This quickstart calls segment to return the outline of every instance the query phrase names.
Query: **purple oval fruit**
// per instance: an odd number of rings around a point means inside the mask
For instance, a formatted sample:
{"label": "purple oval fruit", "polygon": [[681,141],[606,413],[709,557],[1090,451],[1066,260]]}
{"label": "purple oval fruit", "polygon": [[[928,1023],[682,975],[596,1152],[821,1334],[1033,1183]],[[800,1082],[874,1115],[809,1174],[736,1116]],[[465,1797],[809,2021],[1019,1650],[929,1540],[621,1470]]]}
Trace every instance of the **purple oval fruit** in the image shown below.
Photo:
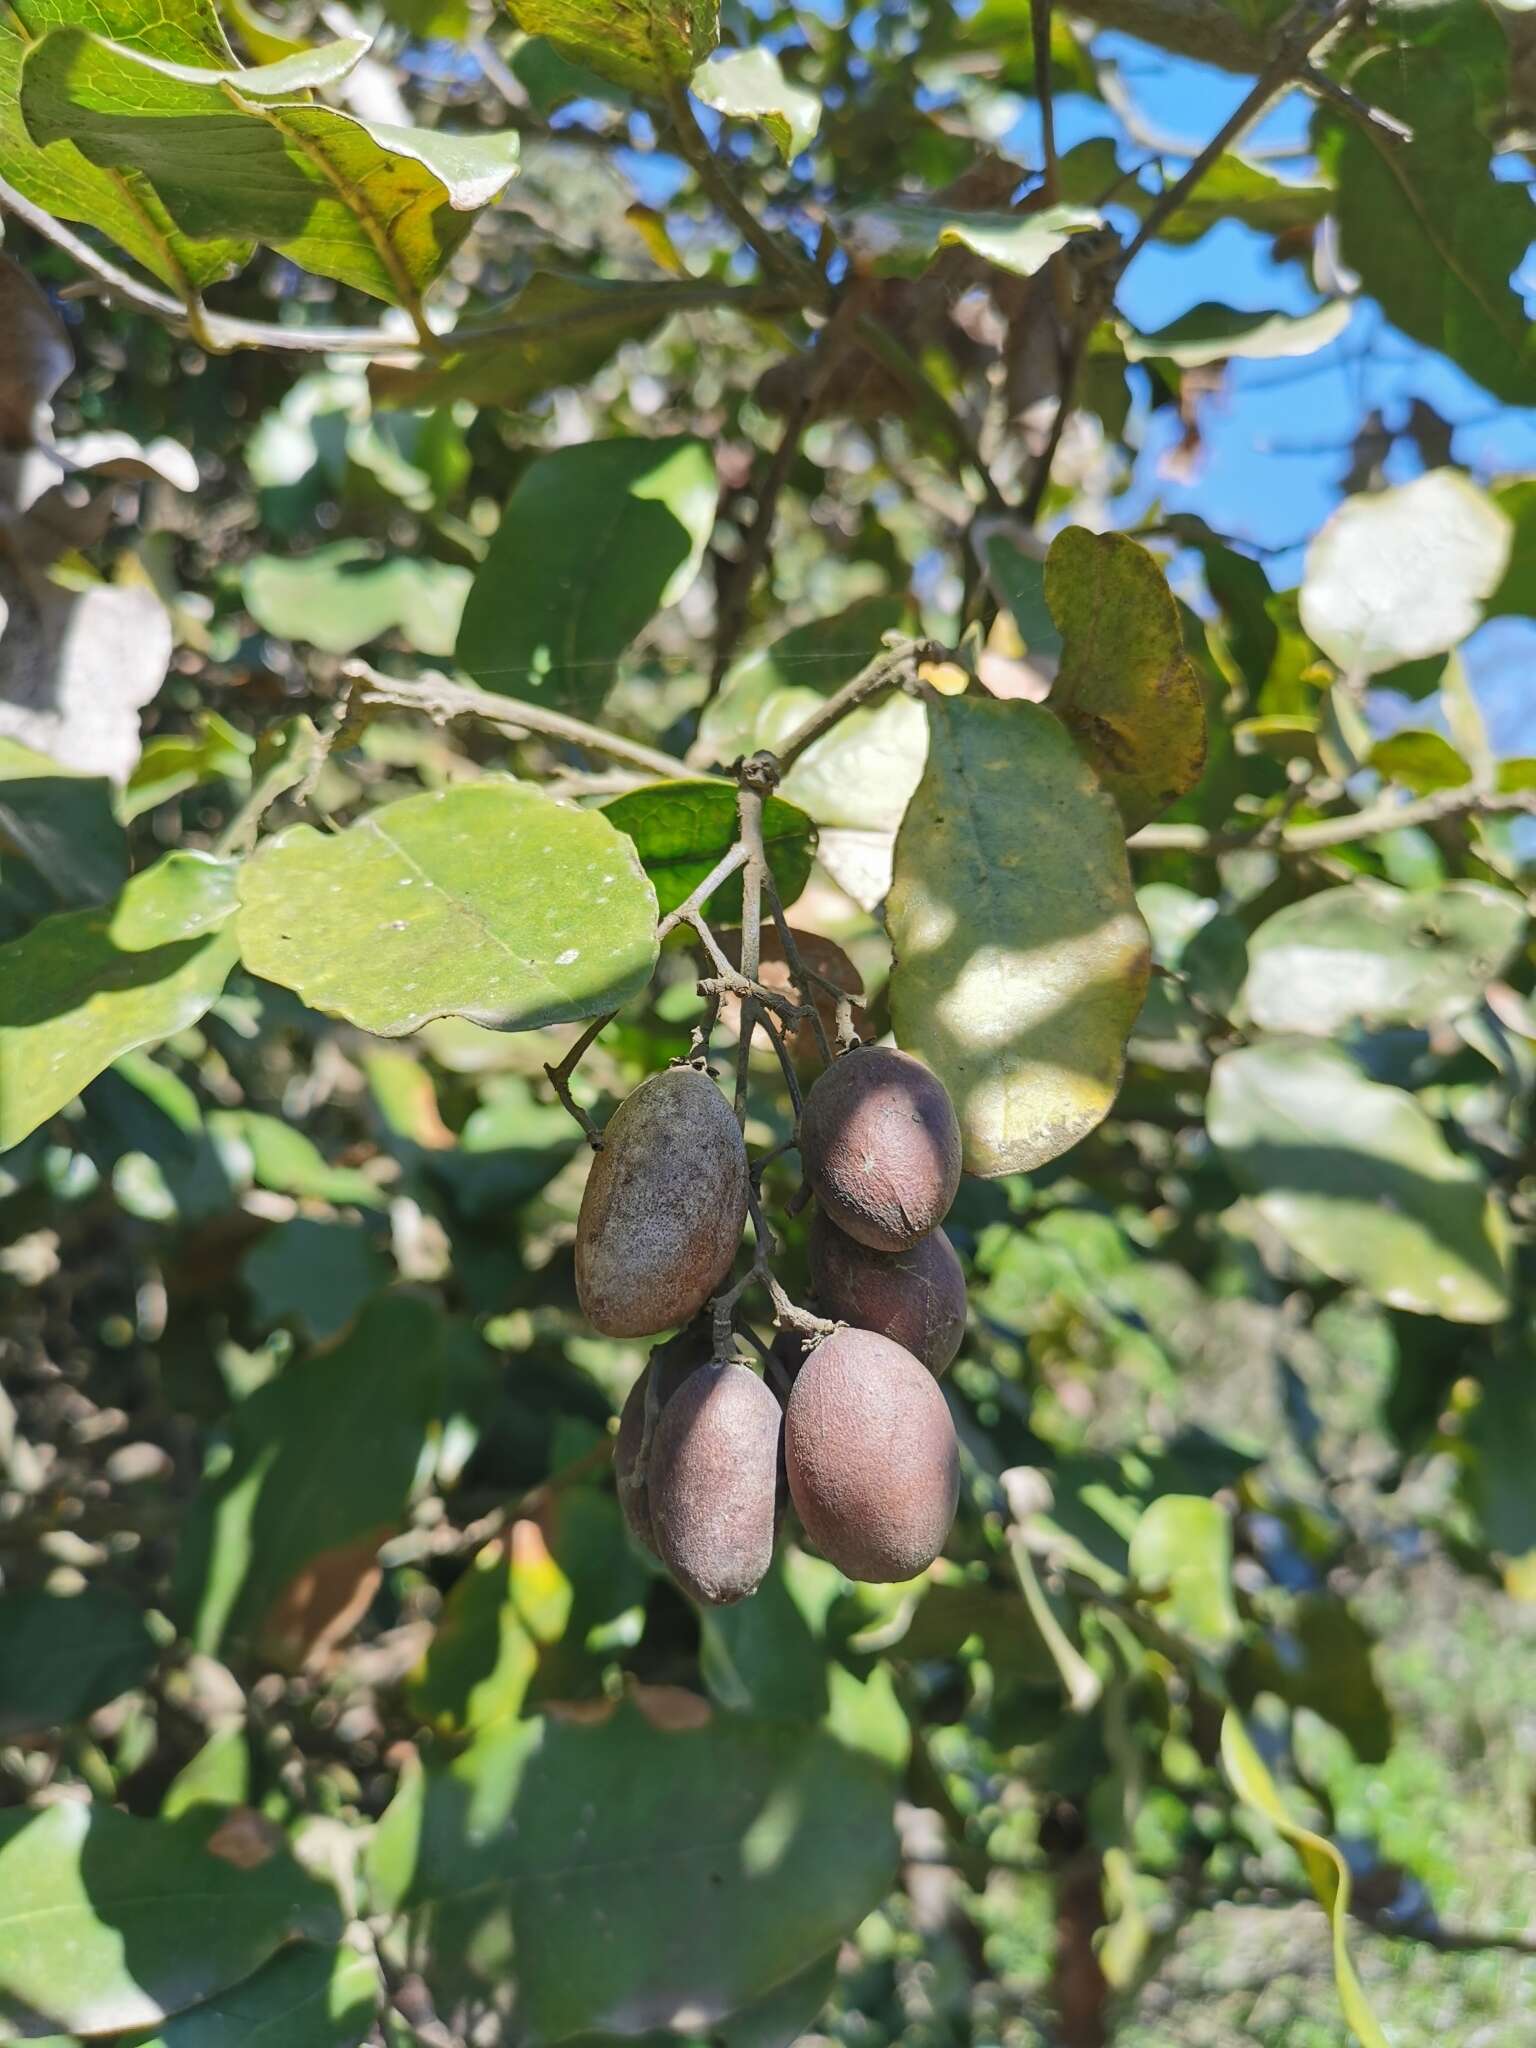
{"label": "purple oval fruit", "polygon": [[809,1238],[810,1270],[815,1291],[826,1316],[884,1335],[916,1356],[935,1376],[942,1375],[958,1351],[964,1335],[967,1306],[965,1278],[960,1261],[944,1231],[935,1229],[904,1250],[886,1254],[872,1249],[845,1233],[819,1209],[812,1221]]}
{"label": "purple oval fruit", "polygon": [[663,1409],[652,1439],[647,1485],[651,1518],[659,1554],[684,1590],[709,1605],[727,1605],[755,1591],[772,1559],[777,1522],[783,1415],[773,1393],[755,1373],[740,1363],[713,1363],[689,1375]]}
{"label": "purple oval fruit", "polygon": [[689,1321],[721,1283],[731,1266],[747,1216],[748,1157],[731,1108],[708,1074],[686,1064],[652,1076],[619,1105],[604,1131],[602,1148],[594,1155],[579,1214],[575,1253],[577,1293],[584,1313],[598,1331],[614,1338],[650,1335]]}
{"label": "purple oval fruit", "polygon": [[838,1330],[811,1354],[796,1377],[785,1414],[785,1459],[790,1493],[807,1536],[820,1553],[851,1579],[883,1583],[910,1579],[928,1567],[942,1550],[954,1518],[958,1497],[958,1447],[948,1406],[935,1378],[908,1350],[875,1332],[851,1328]]}
{"label": "purple oval fruit", "polygon": [[646,1399],[652,1383],[656,1388],[652,1435],[668,1401],[690,1375],[710,1361],[712,1346],[707,1321],[700,1321],[655,1348],[624,1402],[614,1446],[614,1467],[619,1503],[632,1533],[645,1548],[659,1558],[650,1508],[647,1475],[636,1470],[644,1443]]}
{"label": "purple oval fruit", "polygon": [[941,1223],[953,1202],[961,1171],[961,1134],[944,1084],[920,1061],[895,1048],[860,1047],[838,1058],[817,1080],[806,1099],[798,1128],[803,1169],[823,1209],[843,1231],[871,1249],[890,1253],[906,1249]]}

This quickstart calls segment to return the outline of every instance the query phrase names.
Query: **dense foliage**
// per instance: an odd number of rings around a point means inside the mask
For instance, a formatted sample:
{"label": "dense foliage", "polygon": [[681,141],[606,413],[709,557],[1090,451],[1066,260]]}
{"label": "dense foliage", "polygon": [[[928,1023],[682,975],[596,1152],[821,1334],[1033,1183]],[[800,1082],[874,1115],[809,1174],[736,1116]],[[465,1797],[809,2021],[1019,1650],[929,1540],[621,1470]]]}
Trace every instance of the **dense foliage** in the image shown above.
{"label": "dense foliage", "polygon": [[[1231,368],[1392,331],[1513,420],[1536,392],[1522,296],[1531,17],[1487,8],[1200,0],[790,5],[734,0],[385,0],[283,16],[224,0],[3,0],[0,31],[0,2038],[228,2048],[647,2041],[1403,2044],[1446,2038],[1394,1954],[1530,1945],[1522,1927],[1467,1927],[1454,1858],[1400,1803],[1435,1751],[1385,1678],[1374,1630],[1433,1580],[1446,1606],[1536,1599],[1528,1301],[1534,964],[1527,930],[1536,764],[1492,739],[1463,645],[1536,609],[1536,489],[1472,473],[1432,405],[1361,419],[1345,490],[1290,588],[1243,538],[1124,487],[1157,435],[1187,475]],[[1219,1902],[1302,1898],[1331,1986],[1323,2012],[1169,2013],[1174,1948]],[[1125,310],[1137,263],[1232,233],[1263,249],[1291,310],[1205,301],[1147,332]],[[1106,28],[1235,75],[1211,146],[1149,134]],[[881,1041],[925,1063],[909,1128],[857,1152],[825,1106]],[[1241,150],[1278,94],[1311,106],[1297,162]],[[1465,1979],[1468,2007],[1528,2038],[1531,2000],[1507,1975]],[[1508,1721],[1493,1627],[1472,1680]],[[1529,1812],[1529,1757],[1497,1796]],[[653,1338],[697,1319],[642,1381]]]}

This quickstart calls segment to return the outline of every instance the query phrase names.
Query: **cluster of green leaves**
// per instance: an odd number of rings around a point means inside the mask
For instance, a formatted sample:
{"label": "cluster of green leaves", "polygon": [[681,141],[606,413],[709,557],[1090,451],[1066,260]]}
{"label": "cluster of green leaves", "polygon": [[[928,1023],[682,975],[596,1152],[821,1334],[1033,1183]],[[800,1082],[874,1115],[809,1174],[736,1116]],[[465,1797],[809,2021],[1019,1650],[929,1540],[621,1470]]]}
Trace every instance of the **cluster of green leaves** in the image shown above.
{"label": "cluster of green leaves", "polygon": [[[1228,153],[1174,209],[1101,138],[1065,152],[1048,207],[991,150],[1012,94],[1035,87],[1028,7],[745,10],[687,0],[516,0],[507,96],[428,85],[421,37],[469,37],[467,19],[390,0],[377,42],[316,43],[251,6],[14,4],[0,22],[0,177],[36,207],[90,227],[171,289],[206,340],[205,290],[299,326],[379,297],[452,332],[371,363],[181,354],[152,322],[91,306],[74,338],[14,263],[0,268],[0,416],[41,477],[0,479],[0,1356],[0,2024],[20,2037],[187,2048],[459,2038],[788,2041],[814,2027],[892,2039],[913,1922],[896,1876],[913,1805],[936,1815],[968,1993],[978,1944],[1006,2004],[956,2021],[957,2038],[998,2039],[1041,1992],[1086,1858],[1104,2009],[1125,2013],[1180,1918],[1295,1855],[1328,1916],[1342,2017],[1369,2048],[1397,2015],[1350,1919],[1352,1877],[1444,1882],[1425,1847],[1355,1848],[1407,1753],[1358,1598],[1360,1563],[1435,1552],[1526,1598],[1536,1589],[1525,1240],[1535,1039],[1521,802],[1536,769],[1494,753],[1456,651],[1482,621],[1536,605],[1532,486],[1440,472],[1350,498],[1316,537],[1296,594],[1196,521],[1168,521],[1179,573],[1060,483],[1045,496],[1051,550],[956,475],[955,423],[987,380],[1021,414],[1040,309],[1131,220],[1175,247],[1236,221],[1293,257],[1331,216],[1357,287],[1500,398],[1531,396],[1530,350],[1511,285],[1524,196],[1490,171],[1507,61],[1489,23],[1428,8],[1350,34],[1323,61],[1414,129],[1393,154],[1320,102],[1314,170],[1294,180]],[[655,930],[734,841],[733,758],[779,745],[899,631],[961,642],[964,617],[994,619],[925,690],[866,703],[798,757],[763,819],[778,894],[858,963],[870,1015],[949,1083],[972,1169],[951,1222],[974,1312],[948,1391],[964,1448],[963,1505],[948,1557],[910,1587],[855,1587],[791,1540],[752,1603],[700,1615],[630,1542],[605,1469],[614,1417],[644,1359],[581,1326],[569,1259],[585,1151],[542,1078],[583,1021],[619,1009],[573,1086],[595,1115],[688,1045],[699,963]],[[652,211],[580,165],[693,116],[686,95],[722,120],[717,163],[803,265],[810,208],[897,351],[833,374],[783,478],[773,552],[706,692],[707,653],[778,431],[774,375],[804,370],[805,302],[694,183]],[[1118,441],[1130,395],[1185,408],[1213,363],[1317,350],[1352,317],[1344,276],[1308,315],[1207,304],[1151,334],[1109,308],[1086,339],[1082,405]],[[365,649],[390,670],[449,660],[500,718],[475,726],[452,695],[350,705],[334,658]],[[758,1049],[749,1138],[765,1150],[792,1134],[775,1065]],[[1367,720],[1377,684],[1439,703],[1385,739]],[[1057,19],[1057,83],[1100,93],[1094,52]],[[546,718],[595,720],[654,767],[618,767]],[[989,358],[949,314],[981,292],[1008,338]],[[788,1217],[783,1277],[803,1296],[804,1223]],[[528,212],[497,207],[517,131]],[[394,56],[411,127],[376,112]],[[716,926],[741,917],[737,878],[708,905]],[[1004,431],[981,451],[1017,498]]]}

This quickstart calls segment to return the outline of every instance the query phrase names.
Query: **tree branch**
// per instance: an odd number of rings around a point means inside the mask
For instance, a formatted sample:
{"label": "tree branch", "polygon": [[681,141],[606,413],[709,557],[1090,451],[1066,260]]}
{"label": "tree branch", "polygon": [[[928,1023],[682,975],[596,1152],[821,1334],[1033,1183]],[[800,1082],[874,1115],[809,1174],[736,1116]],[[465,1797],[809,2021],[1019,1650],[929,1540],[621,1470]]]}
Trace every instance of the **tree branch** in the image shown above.
{"label": "tree branch", "polygon": [[1175,851],[1210,854],[1268,845],[1279,851],[1303,854],[1317,852],[1391,831],[1429,825],[1459,816],[1478,814],[1536,814],[1536,790],[1490,792],[1466,785],[1406,802],[1383,801],[1346,816],[1288,826],[1266,842],[1262,826],[1255,831],[1211,832],[1200,826],[1177,824],[1150,824],[1129,837],[1129,849],[1142,852]]}
{"label": "tree branch", "polygon": [[1314,47],[1345,20],[1360,0],[1332,0],[1320,17],[1316,0],[1298,0],[1281,23],[1273,53],[1265,60],[1253,86],[1232,114],[1177,181],[1154,202],[1114,266],[1118,277],[1141,249],[1178,210],[1221,155],[1261,115],[1276,92],[1294,81],[1305,66]]}
{"label": "tree branch", "polygon": [[920,363],[890,330],[868,314],[859,316],[855,330],[861,344],[914,393],[926,415],[950,441],[954,449],[976,474],[991,511],[1007,512],[1012,509],[989,469],[967,424],[925,372]]}
{"label": "tree branch", "polygon": [[516,739],[536,734],[558,739],[673,779],[683,771],[683,764],[673,756],[614,734],[553,709],[484,691],[432,673],[411,680],[386,676],[359,659],[343,663],[342,673],[352,681],[351,702],[367,707],[384,706],[422,713],[441,723],[463,717],[472,717]]}
{"label": "tree branch", "polygon": [[758,257],[767,276],[777,276],[793,286],[803,303],[815,307],[829,307],[833,299],[832,288],[805,256],[773,234],[736,192],[695,117],[684,81],[672,80],[669,85],[668,107],[679,148],[718,207]]}
{"label": "tree branch", "polygon": [[1060,197],[1054,114],[1051,54],[1052,0],[1031,0],[1031,26],[1035,92],[1041,116],[1044,187],[1048,199],[1053,203]]}
{"label": "tree branch", "polygon": [[799,725],[771,755],[782,772],[853,709],[889,689],[914,685],[921,665],[951,660],[951,651],[935,642],[910,640],[890,648],[878,656]]}

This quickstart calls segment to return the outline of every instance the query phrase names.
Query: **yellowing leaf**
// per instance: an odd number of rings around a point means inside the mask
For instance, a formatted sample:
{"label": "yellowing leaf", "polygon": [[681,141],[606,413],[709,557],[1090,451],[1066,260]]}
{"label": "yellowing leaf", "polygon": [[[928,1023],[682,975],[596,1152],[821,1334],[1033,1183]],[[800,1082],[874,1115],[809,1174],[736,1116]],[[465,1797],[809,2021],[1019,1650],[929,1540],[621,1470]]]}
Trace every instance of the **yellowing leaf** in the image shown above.
{"label": "yellowing leaf", "polygon": [[1135,830],[1197,784],[1206,762],[1206,723],[1200,681],[1185,652],[1177,606],[1156,559],[1128,537],[1069,526],[1052,543],[1045,569],[1045,597],[1064,644],[1049,706],[1069,728],[1122,810],[1128,828]]}
{"label": "yellowing leaf", "polygon": [[1350,1885],[1349,1867],[1335,1844],[1293,1821],[1238,1712],[1228,1709],[1221,1730],[1221,1756],[1226,1773],[1238,1797],[1263,1816],[1297,1850],[1315,1894],[1330,1918],[1335,1977],[1341,2007],[1362,2048],[1390,2048],[1386,2038],[1374,2017],[1348,1951],[1347,1933]]}
{"label": "yellowing leaf", "polygon": [[1148,973],[1147,934],[1134,903],[1120,816],[1063,726],[1046,709],[1025,701],[1002,702],[974,692],[930,701],[928,765],[898,834],[887,921],[896,956],[891,985],[892,1018],[900,1045],[924,1058],[946,1084],[956,1104],[969,1171],[989,1176],[1031,1169],[1069,1149],[1105,1116],[1119,1087],[1127,1036],[1143,999]]}
{"label": "yellowing leaf", "polygon": [[716,46],[719,34],[719,0],[507,0],[513,23],[530,35],[544,37],[562,57],[632,91],[663,95],[670,83],[685,81]]}

